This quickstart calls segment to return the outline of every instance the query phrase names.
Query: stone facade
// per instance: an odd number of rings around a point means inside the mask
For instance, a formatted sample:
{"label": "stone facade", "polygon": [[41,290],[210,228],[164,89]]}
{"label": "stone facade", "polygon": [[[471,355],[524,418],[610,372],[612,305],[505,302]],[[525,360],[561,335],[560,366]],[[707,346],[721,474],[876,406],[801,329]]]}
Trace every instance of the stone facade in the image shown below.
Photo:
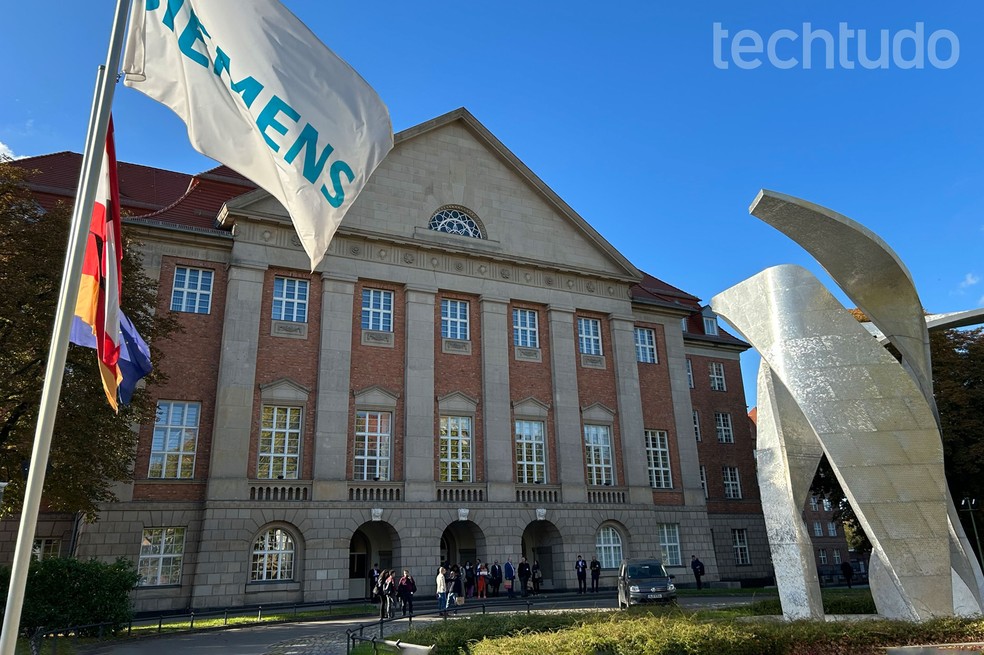
{"label": "stone facade", "polygon": [[[152,220],[131,220],[125,228],[145,245],[148,273],[160,281],[160,312],[169,312],[176,268],[212,271],[211,307],[207,314],[176,312],[185,330],[164,346],[168,383],[151,390],[158,400],[201,403],[193,475],[182,480],[150,477],[155,425],[140,425],[133,484],[119,489],[119,502],[105,505],[99,521],[78,530],[78,555],[139,560],[148,529],[181,528],[180,576],[165,584],[141,586],[134,595],[139,611],[364,598],[371,564],[413,570],[421,593],[431,594],[439,561],[540,559],[547,590],[575,587],[573,563],[578,555],[661,556],[667,533],[679,536],[669,547],[670,573],[690,583],[690,553],[704,560],[708,580],[766,580],[772,573],[754,472],[752,430],[746,414],[738,356],[748,345],[732,337],[703,331],[699,300],[638,271],[468,113],[462,109],[398,134],[396,144],[346,217],[325,259],[312,275],[283,207],[260,190],[226,198],[218,215],[222,227],[190,232],[168,224],[169,208]],[[266,410],[285,407],[300,420],[293,442],[297,465],[282,477],[263,473],[257,461],[271,448],[262,434]],[[356,416],[375,411],[390,418],[388,472],[370,476],[357,466]],[[543,426],[544,444],[539,478],[523,482],[517,469],[516,421]],[[306,318],[302,321],[272,320],[273,290],[277,278],[307,282]],[[429,221],[441,208],[456,208],[472,217],[482,238],[429,229]],[[391,329],[364,328],[363,292],[389,293]],[[450,465],[441,438],[442,416],[470,423],[467,452],[457,452]],[[666,435],[669,473],[653,488],[646,435]],[[442,336],[443,301],[468,308],[468,338]],[[536,347],[514,341],[513,310],[534,311],[538,322]],[[595,467],[586,442],[586,425],[610,439],[611,466]],[[290,557],[257,554],[258,538],[275,531],[290,538]],[[601,353],[581,352],[578,326],[584,319],[600,329]],[[653,331],[656,362],[637,361],[636,328]],[[737,467],[743,488],[740,498],[724,498],[721,466]],[[731,415],[734,443],[715,440],[714,414]],[[726,391],[710,390],[707,371],[711,361],[724,367]],[[732,531],[747,535],[747,559],[736,563]],[[700,416],[702,440],[695,440],[694,409]],[[276,562],[277,571],[257,570],[258,562]],[[602,584],[612,584],[615,568],[605,568]]]}

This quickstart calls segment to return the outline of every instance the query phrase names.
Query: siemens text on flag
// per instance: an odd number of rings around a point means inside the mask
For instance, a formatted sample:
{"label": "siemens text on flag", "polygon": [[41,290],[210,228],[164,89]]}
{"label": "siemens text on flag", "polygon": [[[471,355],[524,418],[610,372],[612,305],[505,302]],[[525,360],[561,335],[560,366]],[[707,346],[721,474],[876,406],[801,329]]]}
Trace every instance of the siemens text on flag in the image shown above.
{"label": "siemens text on flag", "polygon": [[140,0],[134,5],[124,58],[125,84],[172,108],[185,122],[192,145],[200,152],[235,169],[278,199],[288,210],[313,269],[323,257],[335,230],[373,171],[394,145],[388,111],[376,93],[356,72],[321,43],[309,29],[276,0]]}

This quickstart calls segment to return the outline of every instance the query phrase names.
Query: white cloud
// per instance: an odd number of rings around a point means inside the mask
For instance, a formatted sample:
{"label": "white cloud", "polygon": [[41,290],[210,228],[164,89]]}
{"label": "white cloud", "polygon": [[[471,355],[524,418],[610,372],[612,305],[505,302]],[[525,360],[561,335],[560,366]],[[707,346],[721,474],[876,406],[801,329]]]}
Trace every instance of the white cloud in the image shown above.
{"label": "white cloud", "polygon": [[980,282],[981,278],[973,273],[967,273],[963,281],[959,285],[960,289],[965,289],[975,285]]}
{"label": "white cloud", "polygon": [[0,141],[0,158],[6,158],[8,157],[12,159],[16,158],[13,152],[7,145]]}

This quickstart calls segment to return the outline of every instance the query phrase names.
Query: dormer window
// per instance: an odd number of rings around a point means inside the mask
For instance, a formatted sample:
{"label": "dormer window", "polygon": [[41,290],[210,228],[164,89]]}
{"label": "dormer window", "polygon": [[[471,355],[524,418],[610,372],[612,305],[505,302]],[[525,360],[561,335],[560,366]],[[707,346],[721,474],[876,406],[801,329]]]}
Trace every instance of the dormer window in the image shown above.
{"label": "dormer window", "polygon": [[481,239],[485,238],[478,221],[466,212],[463,208],[453,207],[445,207],[436,212],[431,218],[428,224],[428,229],[435,231]]}
{"label": "dormer window", "polygon": [[718,325],[716,317],[704,317],[703,320],[704,327],[704,331],[706,335],[714,336],[718,336]]}

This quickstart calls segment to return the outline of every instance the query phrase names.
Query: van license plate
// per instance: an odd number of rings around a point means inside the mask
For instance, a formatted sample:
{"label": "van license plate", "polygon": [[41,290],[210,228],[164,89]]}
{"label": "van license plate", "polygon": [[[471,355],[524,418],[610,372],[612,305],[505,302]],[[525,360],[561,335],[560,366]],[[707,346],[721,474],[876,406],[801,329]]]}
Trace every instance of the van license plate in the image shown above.
{"label": "van license plate", "polygon": [[646,597],[649,599],[660,599],[664,596],[661,594],[650,594]]}

